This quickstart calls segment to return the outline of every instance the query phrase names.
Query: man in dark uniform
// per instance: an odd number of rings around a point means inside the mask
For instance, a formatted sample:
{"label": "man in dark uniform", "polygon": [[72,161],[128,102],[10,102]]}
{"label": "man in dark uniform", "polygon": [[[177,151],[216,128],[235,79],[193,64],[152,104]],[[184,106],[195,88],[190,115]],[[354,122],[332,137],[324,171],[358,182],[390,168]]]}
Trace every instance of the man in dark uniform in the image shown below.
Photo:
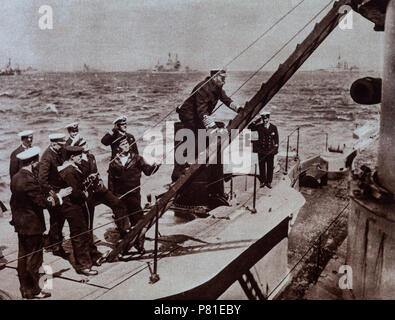
{"label": "man in dark uniform", "polygon": [[[124,136],[119,138],[113,142],[113,147],[116,151],[116,156],[110,164],[109,167],[109,174],[113,188],[114,195],[122,199],[122,201],[127,208],[130,222],[132,227],[142,218],[143,214],[141,203],[140,184],[141,172],[148,176],[154,174],[159,169],[160,164],[148,165],[140,155],[131,151],[127,137]],[[138,250],[143,248],[139,247]]]}
{"label": "man in dark uniform", "polygon": [[[91,153],[90,153],[85,140],[81,140],[83,141],[77,142],[77,146],[84,148],[81,164],[77,165],[83,174],[85,186],[89,192],[89,197],[87,201],[88,208],[87,212],[89,219],[87,222],[91,230],[93,225],[95,206],[103,204],[111,208],[114,214],[115,223],[122,238],[126,234],[130,227],[128,219],[121,219],[127,215],[127,209],[121,200],[116,197],[113,193],[106,188],[98,172],[95,156]],[[99,253],[92,259],[97,260],[100,258]]]}
{"label": "man in dark uniform", "polygon": [[69,225],[74,257],[74,266],[77,273],[83,274],[89,276],[98,274],[97,270],[91,269],[95,262],[92,258],[97,252],[91,252],[93,240],[92,235],[89,231],[87,221],[84,214],[84,210],[87,206],[88,193],[85,189],[83,183],[84,177],[77,165],[81,165],[82,159],[83,148],[76,146],[65,146],[66,156],[66,160],[62,165],[57,168],[61,177],[72,190],[70,196],[66,197],[61,208],[61,213],[66,219]]}
{"label": "man in dark uniform", "polygon": [[10,179],[11,179],[13,175],[17,173],[21,167],[21,161],[15,156],[18,154],[22,152],[27,149],[32,147],[33,137],[33,131],[31,130],[26,130],[21,132],[17,135],[21,138],[21,145],[11,153],[10,160],[10,168],[9,166]]}
{"label": "man in dark uniform", "polygon": [[11,179],[11,205],[15,231],[18,233],[18,264],[17,268],[20,285],[20,290],[23,297],[28,299],[49,297],[50,293],[42,291],[39,285],[39,270],[43,262],[43,234],[46,228],[44,219],[43,208],[47,208],[57,206],[62,203],[62,197],[68,196],[71,192],[71,188],[58,190],[60,191],[52,197],[45,198],[40,187],[37,176],[38,163],[40,148],[34,147],[17,154],[17,158],[20,160],[22,167]]}
{"label": "man in dark uniform", "polygon": [[261,183],[261,187],[267,186],[268,188],[272,188],[271,184],[273,178],[274,160],[274,156],[278,153],[279,139],[278,131],[276,126],[270,123],[270,112],[263,111],[260,118],[253,122],[248,126],[248,129],[258,132],[258,140],[254,142],[253,146],[253,151],[258,153],[259,168],[260,174],[259,179]]}
{"label": "man in dark uniform", "polygon": [[[39,173],[39,182],[43,192],[47,195],[52,195],[62,188],[67,186],[61,178],[57,169],[58,166],[62,165],[63,161],[62,149],[65,142],[65,135],[59,133],[49,135],[50,145],[44,152],[40,160]],[[60,214],[60,210],[58,207],[48,208],[48,210],[50,217],[50,228],[48,236],[50,248],[53,252],[53,254],[64,258],[68,257],[61,244],[63,238],[62,231],[64,224],[64,217]]]}
{"label": "man in dark uniform", "polygon": [[193,88],[191,96],[187,98],[180,108],[177,109],[179,117],[185,128],[188,128],[196,132],[197,129],[206,129],[215,127],[215,122],[211,115],[213,112],[215,107],[219,101],[223,102],[227,107],[236,112],[240,112],[242,108],[235,104],[232,99],[228,97],[223,89],[223,85],[225,84],[226,74],[226,70],[213,69],[210,73],[210,77],[207,77]]}
{"label": "man in dark uniform", "polygon": [[116,153],[115,149],[113,146],[113,142],[119,138],[125,135],[128,141],[132,152],[138,154],[139,154],[136,141],[133,135],[127,132],[127,117],[123,115],[122,115],[113,121],[114,126],[112,130],[106,133],[101,140],[101,143],[106,146],[111,146],[112,152],[111,159],[115,158]]}
{"label": "man in dark uniform", "polygon": [[64,127],[67,129],[69,136],[66,141],[65,144],[65,146],[70,145],[72,146],[77,145],[77,146],[82,144],[85,142],[86,144],[86,141],[80,136],[79,131],[79,124],[78,122],[74,122],[69,124]]}
{"label": "man in dark uniform", "polygon": [[[187,98],[180,108],[177,109],[183,128],[189,129],[193,131],[195,138],[195,157],[204,150],[198,148],[198,146],[204,146],[208,143],[199,144],[198,137],[198,130],[203,129],[209,129],[216,128],[217,124],[212,116],[211,116],[219,100],[234,112],[241,112],[242,108],[238,105],[234,103],[232,99],[228,97],[223,88],[226,78],[226,70],[220,69],[214,69],[210,71],[210,76],[201,81],[193,88],[191,96]],[[211,206],[214,207],[219,203],[227,204],[227,198],[224,193],[223,178],[223,165],[220,163],[207,166],[202,176],[206,176],[206,188],[203,192],[201,205],[206,205],[206,194],[211,200],[215,200]],[[178,163],[176,159],[172,177],[173,182],[185,171],[189,164]],[[185,188],[185,194],[195,194],[194,190]],[[220,154],[216,161],[221,161]]]}

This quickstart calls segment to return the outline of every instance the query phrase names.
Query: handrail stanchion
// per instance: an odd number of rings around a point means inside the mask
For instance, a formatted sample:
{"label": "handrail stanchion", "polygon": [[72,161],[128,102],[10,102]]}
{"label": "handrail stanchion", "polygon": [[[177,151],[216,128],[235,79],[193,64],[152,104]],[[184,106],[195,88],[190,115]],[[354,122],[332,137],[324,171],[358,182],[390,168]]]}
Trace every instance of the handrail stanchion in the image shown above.
{"label": "handrail stanchion", "polygon": [[325,152],[329,151],[328,150],[328,133],[325,133],[326,137],[326,145]]}
{"label": "handrail stanchion", "polygon": [[159,232],[158,229],[159,215],[159,211],[157,207],[156,213],[155,230],[154,255],[154,265],[153,272],[150,277],[150,283],[152,284],[160,280],[160,278],[158,274],[157,273],[157,264],[158,246],[158,236]]}
{"label": "handrail stanchion", "polygon": [[255,164],[254,182],[254,186],[253,201],[253,207],[251,211],[252,213],[256,213],[257,212],[256,207],[256,199],[257,183],[256,184],[257,177],[256,179],[257,173],[257,164]]}
{"label": "handrail stanchion", "polygon": [[288,156],[289,146],[289,135],[287,138],[287,142],[286,155],[286,159],[285,170],[285,174],[289,173],[288,172],[288,158],[289,154]]}
{"label": "handrail stanchion", "polygon": [[297,131],[297,144],[296,155],[298,159],[299,157],[299,140],[300,130],[298,129],[300,129],[298,126]]}
{"label": "handrail stanchion", "polygon": [[233,175],[231,176],[230,187],[230,198],[232,201],[233,197]]}

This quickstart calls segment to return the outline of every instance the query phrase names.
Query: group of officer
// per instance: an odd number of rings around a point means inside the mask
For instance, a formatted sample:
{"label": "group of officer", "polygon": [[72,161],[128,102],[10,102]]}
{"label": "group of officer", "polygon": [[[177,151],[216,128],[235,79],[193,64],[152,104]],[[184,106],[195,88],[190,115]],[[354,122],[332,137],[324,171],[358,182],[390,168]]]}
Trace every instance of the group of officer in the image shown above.
{"label": "group of officer", "polygon": [[[127,132],[127,117],[121,116],[113,121],[114,127],[104,135],[101,141],[105,146],[111,146],[111,158],[108,171],[108,189],[104,184],[98,172],[94,155],[90,152],[85,139],[80,136],[78,123],[74,122],[66,126],[68,137],[62,133],[49,134],[49,145],[39,159],[40,149],[33,146],[33,131],[27,130],[20,133],[21,145],[11,154],[10,161],[12,223],[18,235],[19,246],[18,273],[21,293],[24,298],[44,298],[50,295],[39,288],[39,270],[42,264],[44,247],[55,255],[68,259],[69,255],[62,246],[64,222],[68,221],[73,252],[70,261],[78,273],[88,276],[96,275],[98,271],[93,267],[101,264],[101,255],[93,241],[93,221],[95,205],[104,204],[112,209],[114,221],[122,239],[144,214],[141,206],[140,183],[141,173],[152,175],[157,171],[160,165],[156,164],[150,165],[140,156],[134,136]],[[189,97],[177,111],[182,125],[196,133],[198,129],[211,129],[217,126],[212,114],[219,100],[236,113],[243,110],[228,97],[223,89],[226,77],[226,70],[212,70],[209,76],[195,87]],[[257,130],[259,135],[258,150],[261,186],[265,185],[270,188],[273,174],[273,158],[278,148],[278,135],[277,128],[269,122],[270,114],[266,113],[250,125],[250,129]],[[43,208],[49,211],[50,223],[48,235],[43,236],[46,229]],[[138,241],[135,246],[138,252],[144,252],[143,242]]]}
{"label": "group of officer", "polygon": [[[66,126],[68,139],[64,133],[49,134],[49,145],[39,159],[40,147],[33,147],[33,131],[27,130],[19,133],[21,144],[10,156],[11,197],[10,201],[12,216],[11,223],[18,234],[19,249],[18,258],[18,274],[22,296],[28,299],[49,297],[50,293],[41,290],[39,284],[39,270],[42,264],[44,247],[55,255],[70,260],[77,273],[90,277],[99,273],[93,266],[100,266],[102,255],[98,250],[93,240],[93,222],[95,205],[103,203],[112,209],[114,221],[122,239],[144,214],[141,206],[140,185],[141,171],[150,176],[160,168],[157,164],[149,165],[139,154],[134,136],[126,132],[126,116],[121,116],[113,121],[114,127],[102,139],[103,144],[111,146],[112,155],[109,167],[109,189],[105,186],[98,172],[95,157],[89,150],[86,141],[79,135],[79,124],[75,122]],[[63,227],[66,220],[68,222],[73,252],[72,256],[63,249]],[[48,235],[43,235],[46,229],[43,210],[48,209],[50,223]],[[144,252],[143,242],[139,241],[135,246],[138,252]]]}

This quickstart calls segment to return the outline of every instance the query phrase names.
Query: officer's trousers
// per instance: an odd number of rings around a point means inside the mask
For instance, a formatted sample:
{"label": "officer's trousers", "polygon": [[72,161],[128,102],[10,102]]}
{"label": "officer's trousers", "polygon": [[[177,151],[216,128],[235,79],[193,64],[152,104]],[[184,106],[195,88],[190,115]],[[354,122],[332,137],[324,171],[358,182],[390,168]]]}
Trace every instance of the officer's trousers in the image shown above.
{"label": "officer's trousers", "polygon": [[[103,204],[109,207],[113,211],[114,217],[114,221],[121,235],[125,234],[130,227],[129,219],[126,217],[128,212],[123,202],[115,196],[112,192],[105,188],[99,192],[95,192],[92,197],[88,201],[89,212],[90,222],[90,228],[92,231],[94,216],[95,206],[100,205],[98,204]],[[92,239],[93,237],[93,230],[92,233]],[[95,245],[93,249],[97,247],[95,247]]]}
{"label": "officer's trousers", "polygon": [[20,284],[20,289],[22,297],[31,299],[42,291],[39,285],[39,270],[43,262],[43,253],[42,249],[43,245],[43,235],[25,235],[18,233],[18,258],[17,271]]}
{"label": "officer's trousers", "polygon": [[88,269],[92,267],[92,262],[90,254],[91,248],[91,243],[93,242],[92,235],[88,230],[87,221],[84,214],[82,205],[73,204],[68,201],[62,205],[62,214],[67,221],[69,225],[70,231],[70,236],[73,249],[74,257],[74,266],[77,271],[88,268]]}
{"label": "officer's trousers", "polygon": [[274,161],[274,155],[272,154],[258,153],[259,169],[259,179],[261,183],[266,183],[271,184],[273,179]]}
{"label": "officer's trousers", "polygon": [[56,251],[60,249],[61,247],[61,243],[63,239],[63,236],[62,231],[64,226],[65,220],[64,216],[61,213],[61,208],[59,207],[53,207],[48,209],[49,214],[50,218],[50,227],[48,235],[50,248],[52,251]]}
{"label": "officer's trousers", "polygon": [[129,194],[128,194],[122,198],[122,201],[124,205],[127,209],[127,214],[129,218],[130,224],[132,227],[136,225],[139,220],[143,217],[143,213],[141,205],[141,198],[140,191],[136,191]]}

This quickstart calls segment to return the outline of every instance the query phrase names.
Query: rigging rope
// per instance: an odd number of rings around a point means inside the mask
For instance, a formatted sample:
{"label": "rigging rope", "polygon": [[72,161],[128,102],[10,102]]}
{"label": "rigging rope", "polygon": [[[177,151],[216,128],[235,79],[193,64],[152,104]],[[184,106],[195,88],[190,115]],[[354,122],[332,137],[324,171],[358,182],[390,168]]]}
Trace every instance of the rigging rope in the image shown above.
{"label": "rigging rope", "polygon": [[[279,49],[256,71],[250,75],[250,77],[241,84],[230,96],[231,97],[236,93],[249,81],[258,73],[269,63],[290,43],[293,40],[314,20],[335,0],[331,0],[328,4],[309,20],[304,26]],[[220,107],[224,104],[222,102],[219,106],[214,109],[212,113],[214,113]]]}

